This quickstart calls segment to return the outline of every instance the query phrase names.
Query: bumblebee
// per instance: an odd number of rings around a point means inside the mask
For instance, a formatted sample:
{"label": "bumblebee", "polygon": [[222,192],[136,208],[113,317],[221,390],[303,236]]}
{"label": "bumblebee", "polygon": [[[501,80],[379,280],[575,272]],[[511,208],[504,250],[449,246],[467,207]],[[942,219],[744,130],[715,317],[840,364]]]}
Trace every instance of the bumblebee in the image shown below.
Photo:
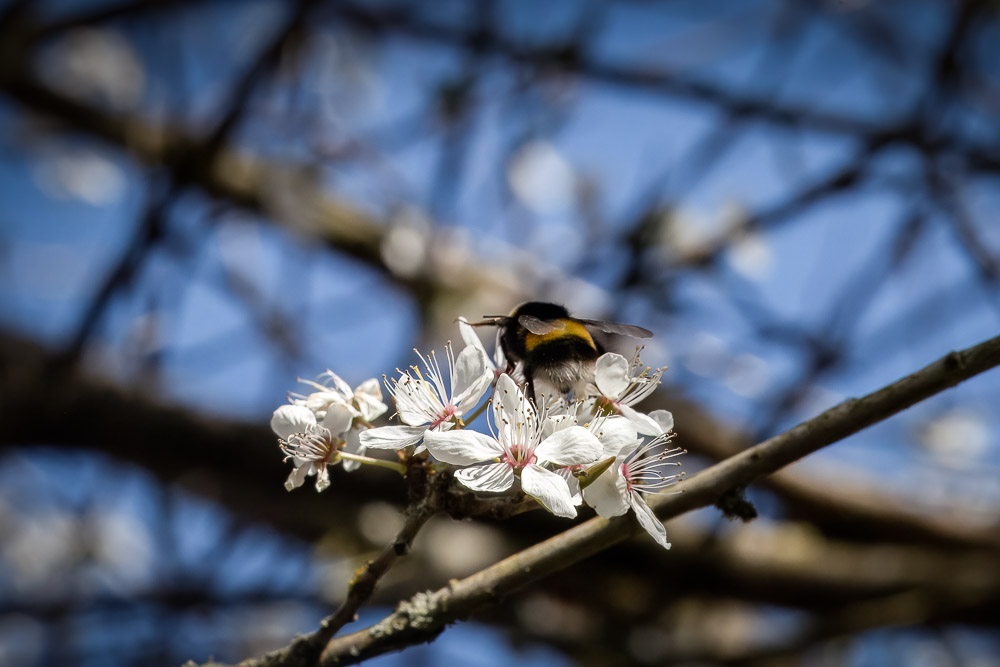
{"label": "bumblebee", "polygon": [[500,344],[509,364],[508,373],[519,361],[526,380],[529,398],[534,399],[537,392],[549,395],[573,393],[581,393],[586,384],[593,380],[595,362],[606,350],[599,332],[636,338],[650,338],[653,334],[649,330],[636,326],[604,321],[571,317],[567,309],[560,305],[542,302],[527,302],[515,307],[508,316],[485,316],[485,320],[471,324],[475,326],[498,326],[500,330]]}

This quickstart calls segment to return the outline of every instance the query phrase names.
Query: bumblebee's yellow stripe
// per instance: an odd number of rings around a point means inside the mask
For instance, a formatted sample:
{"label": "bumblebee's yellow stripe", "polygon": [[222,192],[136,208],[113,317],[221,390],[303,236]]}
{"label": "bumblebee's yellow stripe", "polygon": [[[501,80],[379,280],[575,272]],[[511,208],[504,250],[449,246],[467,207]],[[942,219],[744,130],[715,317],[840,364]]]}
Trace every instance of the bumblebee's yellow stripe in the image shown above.
{"label": "bumblebee's yellow stripe", "polygon": [[590,334],[584,326],[580,323],[570,319],[561,319],[556,320],[563,323],[563,328],[559,328],[545,334],[540,335],[527,332],[525,342],[525,347],[529,352],[539,345],[548,341],[564,337],[573,337],[581,339],[592,348],[596,350],[596,346]]}

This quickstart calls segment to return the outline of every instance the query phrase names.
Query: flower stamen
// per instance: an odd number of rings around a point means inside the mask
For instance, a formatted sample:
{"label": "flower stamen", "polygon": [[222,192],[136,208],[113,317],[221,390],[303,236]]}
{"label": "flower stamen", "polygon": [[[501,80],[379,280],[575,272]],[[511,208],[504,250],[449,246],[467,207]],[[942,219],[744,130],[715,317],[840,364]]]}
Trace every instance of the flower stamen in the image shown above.
{"label": "flower stamen", "polygon": [[[668,460],[687,452],[683,448],[661,449],[672,439],[673,435],[665,435],[656,438],[634,452],[621,464],[620,469],[623,478],[629,491],[636,491],[644,493],[653,493],[676,483],[685,475],[682,473],[666,474],[664,468],[681,466],[681,462]],[[662,450],[658,453],[652,453],[658,449]]]}

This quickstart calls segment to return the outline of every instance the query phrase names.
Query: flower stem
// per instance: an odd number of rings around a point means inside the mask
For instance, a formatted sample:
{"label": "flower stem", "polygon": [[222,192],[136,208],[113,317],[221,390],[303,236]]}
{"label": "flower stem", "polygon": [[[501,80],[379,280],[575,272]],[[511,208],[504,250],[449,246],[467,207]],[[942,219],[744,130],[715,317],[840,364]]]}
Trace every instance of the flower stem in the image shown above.
{"label": "flower stem", "polygon": [[479,417],[490,403],[487,399],[481,406],[465,419],[463,421],[465,427],[472,423],[475,419]]}
{"label": "flower stem", "polygon": [[354,454],[340,451],[337,456],[342,459],[356,461],[364,464],[373,465],[390,469],[395,471],[405,476],[406,470],[405,466],[401,463]]}

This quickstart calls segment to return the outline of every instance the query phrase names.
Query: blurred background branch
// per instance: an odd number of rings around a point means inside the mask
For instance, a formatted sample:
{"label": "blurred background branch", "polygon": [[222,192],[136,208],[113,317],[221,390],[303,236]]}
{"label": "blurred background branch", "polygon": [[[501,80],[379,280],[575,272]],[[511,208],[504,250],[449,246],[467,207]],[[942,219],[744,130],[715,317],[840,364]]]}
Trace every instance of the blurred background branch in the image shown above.
{"label": "blurred background branch", "polygon": [[[0,3],[0,272],[0,663],[70,665],[113,654],[121,665],[238,659],[286,644],[337,607],[352,572],[395,534],[406,491],[376,471],[339,475],[325,494],[283,491],[284,466],[266,420],[296,382],[331,368],[354,383],[411,362],[410,348],[455,339],[454,318],[506,311],[528,298],[561,301],[578,314],[637,323],[657,332],[642,356],[651,366],[670,364],[664,387],[643,406],[673,411],[690,473],[786,429],[851,395],[859,395],[1000,330],[998,205],[1000,84],[990,48],[1000,36],[996,3],[985,0],[894,2],[795,0],[543,3],[449,2],[83,2]],[[762,518],[742,526],[708,509],[667,525],[675,548],[665,556],[643,542],[625,542],[474,618],[484,627],[448,631],[436,645],[406,652],[400,660],[494,665],[472,650],[489,631],[523,664],[914,664],[992,664],[1000,650],[995,560],[1000,544],[1000,381],[993,372],[747,489]],[[381,605],[467,575],[561,530],[562,524],[534,511],[507,521],[434,519],[376,594]]]}

